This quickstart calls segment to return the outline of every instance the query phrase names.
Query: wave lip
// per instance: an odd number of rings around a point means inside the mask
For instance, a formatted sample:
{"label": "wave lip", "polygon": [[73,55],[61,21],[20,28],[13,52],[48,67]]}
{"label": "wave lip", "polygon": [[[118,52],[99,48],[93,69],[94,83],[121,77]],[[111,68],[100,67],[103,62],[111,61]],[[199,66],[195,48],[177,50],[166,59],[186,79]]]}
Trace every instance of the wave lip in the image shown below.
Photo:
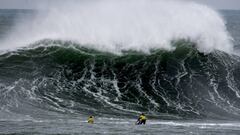
{"label": "wave lip", "polygon": [[172,41],[182,39],[189,40],[196,43],[199,50],[203,52],[210,52],[214,50],[219,50],[229,52],[233,50],[230,36],[226,29],[225,23],[221,16],[215,11],[206,6],[190,2],[176,1],[172,0],[170,1],[160,0],[156,1],[142,0],[133,0],[129,1],[125,0],[120,1],[114,0],[99,0],[101,1],[78,2],[74,1],[74,3],[66,2],[62,5],[60,4],[52,5],[47,13],[41,13],[31,20],[20,22],[9,36],[5,44],[16,46],[26,45],[42,39],[51,39],[70,40],[75,41],[82,45],[87,45],[87,47],[103,51],[118,53],[124,50],[130,50],[141,51],[149,53],[150,49],[161,49],[172,50],[175,48],[171,44]]}

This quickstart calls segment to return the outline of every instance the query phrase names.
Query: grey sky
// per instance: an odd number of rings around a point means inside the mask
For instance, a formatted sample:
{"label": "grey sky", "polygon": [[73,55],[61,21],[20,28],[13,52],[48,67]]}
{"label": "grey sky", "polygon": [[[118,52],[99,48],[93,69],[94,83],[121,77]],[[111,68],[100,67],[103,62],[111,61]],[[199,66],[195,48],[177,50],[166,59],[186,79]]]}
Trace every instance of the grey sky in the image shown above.
{"label": "grey sky", "polygon": [[195,1],[199,3],[205,4],[211,7],[218,9],[240,9],[240,0],[188,0],[191,1]]}
{"label": "grey sky", "polygon": [[[62,0],[0,0],[0,8],[18,8],[22,9],[29,8],[44,7],[50,3],[56,2],[60,2]],[[196,2],[208,5],[211,7],[218,9],[240,9],[240,0],[187,0],[190,1],[196,1]]]}

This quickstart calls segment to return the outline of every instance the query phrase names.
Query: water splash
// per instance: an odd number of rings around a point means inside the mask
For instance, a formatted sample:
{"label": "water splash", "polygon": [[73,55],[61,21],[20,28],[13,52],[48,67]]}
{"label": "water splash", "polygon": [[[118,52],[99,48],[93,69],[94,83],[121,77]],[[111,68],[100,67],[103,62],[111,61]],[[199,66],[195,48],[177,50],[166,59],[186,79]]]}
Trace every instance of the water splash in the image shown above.
{"label": "water splash", "polygon": [[123,0],[119,1],[115,0],[101,0],[97,1],[66,2],[50,6],[47,12],[41,13],[31,20],[29,20],[19,23],[4,43],[8,45],[1,48],[14,48],[29,44],[39,40],[46,39],[68,40],[76,42],[87,47],[109,52],[118,53],[124,50],[131,50],[142,51],[147,53],[152,49],[162,49],[171,50],[175,48],[171,45],[172,40],[186,39],[195,42],[199,50],[203,52],[210,52],[216,49],[227,52],[232,52],[233,49],[230,36],[226,29],[225,23],[221,16],[215,11],[206,6],[190,2],[169,0],[171,1],[160,0],[156,1],[152,0]]}

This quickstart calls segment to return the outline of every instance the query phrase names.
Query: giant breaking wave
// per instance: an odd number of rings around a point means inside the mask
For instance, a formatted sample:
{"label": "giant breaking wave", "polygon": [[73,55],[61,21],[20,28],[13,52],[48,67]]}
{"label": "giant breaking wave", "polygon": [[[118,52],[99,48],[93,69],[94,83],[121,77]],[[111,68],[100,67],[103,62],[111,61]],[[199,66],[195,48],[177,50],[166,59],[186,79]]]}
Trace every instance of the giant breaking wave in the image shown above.
{"label": "giant breaking wave", "polygon": [[97,1],[74,3],[64,3],[64,5],[55,5],[47,12],[37,14],[30,20],[20,22],[2,43],[1,49],[18,49],[0,54],[0,100],[1,110],[0,115],[6,117],[8,113],[30,115],[30,116],[55,115],[49,112],[69,114],[91,114],[113,116],[118,115],[129,116],[141,112],[147,112],[149,116],[168,118],[238,118],[240,113],[240,94],[239,57],[229,54],[233,50],[230,36],[226,30],[225,22],[217,12],[205,6],[193,3],[176,1],[147,1],[143,0],[115,1],[102,0]]}
{"label": "giant breaking wave", "polygon": [[238,56],[231,56],[223,52],[215,51],[209,54],[205,55],[197,50],[194,43],[186,41],[179,41],[175,43],[176,49],[172,51],[154,50],[150,55],[134,51],[127,51],[121,56],[106,52],[101,52],[96,50],[79,47],[79,45],[71,42],[49,40],[45,40],[35,44],[33,48],[27,48],[5,54],[0,56],[0,63],[1,67],[0,71],[1,103],[2,109],[23,114],[29,114],[29,110],[37,110],[38,116],[39,110],[66,113],[73,113],[103,115],[111,116],[120,115],[130,115],[141,112],[146,112],[151,116],[168,116],[172,118],[233,118],[239,116],[240,100],[239,82],[240,80],[239,72],[240,66]]}

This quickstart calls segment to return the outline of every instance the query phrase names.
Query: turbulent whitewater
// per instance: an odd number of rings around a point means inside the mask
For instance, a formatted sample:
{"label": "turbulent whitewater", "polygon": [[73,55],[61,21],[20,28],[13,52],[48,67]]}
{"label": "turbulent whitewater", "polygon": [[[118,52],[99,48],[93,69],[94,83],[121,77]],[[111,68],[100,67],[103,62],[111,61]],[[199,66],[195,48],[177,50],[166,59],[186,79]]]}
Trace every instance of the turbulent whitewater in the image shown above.
{"label": "turbulent whitewater", "polygon": [[42,12],[29,19],[19,21],[16,26],[1,45],[1,48],[8,49],[25,46],[34,42],[44,39],[67,40],[74,41],[86,47],[114,53],[121,53],[121,51],[128,50],[142,51],[146,53],[149,53],[151,49],[175,50],[171,43],[174,40],[186,39],[196,43],[197,48],[202,52],[210,52],[216,49],[227,52],[233,52],[232,39],[231,37],[226,29],[225,23],[220,14],[206,6],[190,2],[178,1],[168,0],[170,1],[160,0],[157,1],[153,0],[123,0],[119,1],[115,0],[103,0],[97,1],[93,0],[88,2],[65,2],[52,5],[48,11]]}

